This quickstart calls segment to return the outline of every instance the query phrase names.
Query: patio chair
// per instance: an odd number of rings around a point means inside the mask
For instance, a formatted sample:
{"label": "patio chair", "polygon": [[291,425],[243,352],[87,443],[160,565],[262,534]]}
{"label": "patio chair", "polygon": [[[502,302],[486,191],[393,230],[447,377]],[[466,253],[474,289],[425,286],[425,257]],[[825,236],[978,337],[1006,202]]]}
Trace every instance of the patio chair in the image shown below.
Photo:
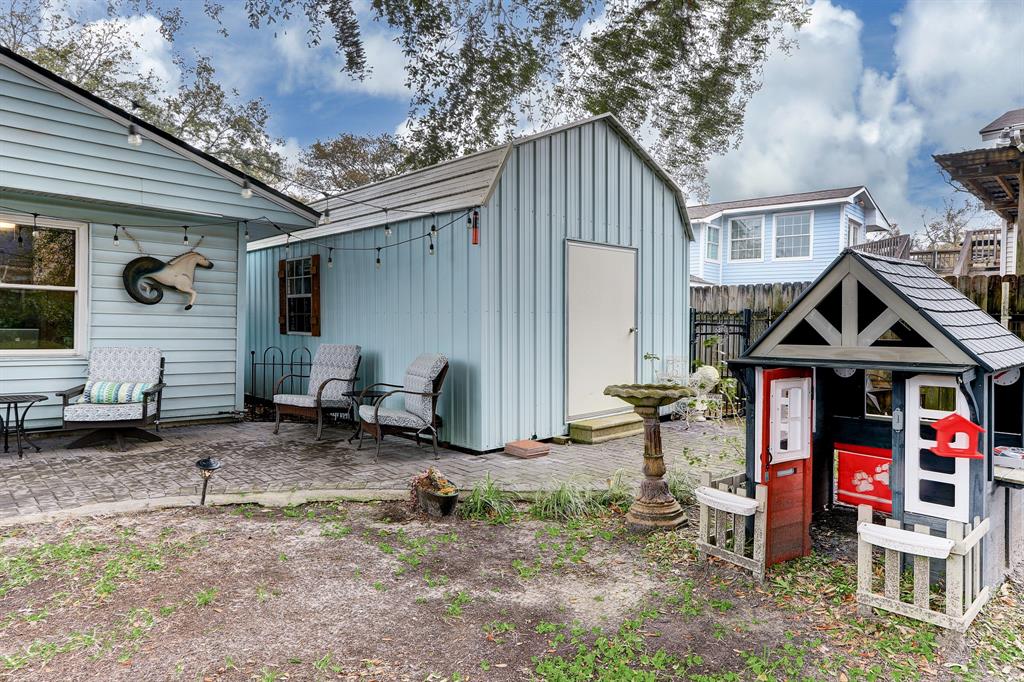
{"label": "patio chair", "polygon": [[[359,401],[360,435],[359,450],[362,446],[363,434],[368,433],[374,436],[376,443],[375,462],[378,457],[385,432],[414,433],[416,444],[420,446],[420,434],[429,430],[435,459],[439,459],[437,444],[440,418],[437,414],[437,403],[449,365],[446,356],[438,354],[421,354],[407,368],[402,385],[382,383],[376,383],[364,389]],[[363,403],[362,396],[378,387],[394,388],[367,405]],[[404,409],[386,407],[382,404],[387,398],[397,394],[404,394]]]}
{"label": "patio chair", "polygon": [[150,442],[162,441],[161,437],[143,428],[153,424],[158,432],[163,388],[164,360],[158,347],[102,347],[92,349],[89,359],[87,382],[56,394],[63,402],[63,431],[87,429],[91,431],[65,446],[70,449],[114,441],[122,452],[127,449],[126,439],[130,438]]}
{"label": "patio chair", "polygon": [[348,412],[355,419],[354,399],[344,394],[353,392],[361,359],[361,347],[357,345],[321,344],[317,350],[310,369],[306,394],[285,394],[279,392],[284,381],[291,377],[305,378],[301,375],[289,374],[282,376],[275,385],[273,400],[276,410],[274,434],[278,434],[282,415],[289,415],[317,420],[316,441],[321,439],[325,415]]}

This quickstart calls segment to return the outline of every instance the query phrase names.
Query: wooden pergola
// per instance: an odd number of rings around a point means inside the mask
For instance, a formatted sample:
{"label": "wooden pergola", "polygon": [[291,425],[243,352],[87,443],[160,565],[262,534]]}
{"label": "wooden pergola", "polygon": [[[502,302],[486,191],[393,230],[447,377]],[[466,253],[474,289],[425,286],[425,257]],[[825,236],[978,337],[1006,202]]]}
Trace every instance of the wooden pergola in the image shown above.
{"label": "wooden pergola", "polygon": [[[1024,154],[1014,145],[988,148],[932,156],[951,179],[979,199],[987,209],[997,213],[1006,221],[1007,227],[1013,224],[1020,225],[1020,217],[1024,212],[1024,194],[1020,191],[1024,183]],[[1017,229],[1016,273],[1024,273],[1024,230]]]}

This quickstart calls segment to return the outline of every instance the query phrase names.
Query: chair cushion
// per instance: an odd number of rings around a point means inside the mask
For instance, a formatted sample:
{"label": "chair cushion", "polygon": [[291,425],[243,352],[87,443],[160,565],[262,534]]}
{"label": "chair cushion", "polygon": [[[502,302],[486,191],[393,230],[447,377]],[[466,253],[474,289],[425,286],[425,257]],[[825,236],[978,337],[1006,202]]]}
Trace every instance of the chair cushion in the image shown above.
{"label": "chair cushion", "polygon": [[159,348],[151,347],[98,347],[91,351],[89,360],[88,377],[91,381],[157,383],[160,379],[160,368],[161,352]]}
{"label": "chair cushion", "polygon": [[[297,394],[275,394],[272,401],[276,404],[288,405],[302,407],[315,408],[316,404],[316,396]],[[324,407],[339,408],[347,408],[351,403],[351,399],[347,397],[342,397],[335,400],[322,399],[320,404]]]}
{"label": "chair cushion", "polygon": [[374,415],[375,407],[371,405],[362,405],[359,409],[359,415],[362,420],[368,423],[378,423],[383,426],[409,427],[418,429],[427,426],[427,421],[414,414],[404,410],[391,408],[381,407],[377,414],[378,419],[374,420]]}
{"label": "chair cushion", "polygon": [[149,389],[155,384],[147,383],[117,382],[104,381],[88,381],[77,403],[114,404],[143,402],[143,392]]}
{"label": "chair cushion", "polygon": [[[71,404],[64,408],[63,416],[65,422],[121,421],[141,419],[143,405],[140,401],[135,403],[105,404],[85,403]],[[148,415],[155,415],[155,406],[149,410]]]}
{"label": "chair cushion", "polygon": [[[311,367],[307,390],[307,395],[315,397],[324,381],[332,378],[347,379],[354,376],[359,364],[361,349],[360,345],[322,344],[318,347]],[[354,390],[355,383],[353,379],[344,381],[331,381],[324,389],[322,398],[328,400],[348,400],[342,394]]]}
{"label": "chair cushion", "polygon": [[[444,355],[424,353],[417,357],[407,368],[403,383],[403,387],[407,390],[422,393],[429,393],[433,391],[433,383],[447,363],[447,359]],[[432,398],[428,396],[405,394],[405,410],[419,417],[427,423],[432,419]]]}

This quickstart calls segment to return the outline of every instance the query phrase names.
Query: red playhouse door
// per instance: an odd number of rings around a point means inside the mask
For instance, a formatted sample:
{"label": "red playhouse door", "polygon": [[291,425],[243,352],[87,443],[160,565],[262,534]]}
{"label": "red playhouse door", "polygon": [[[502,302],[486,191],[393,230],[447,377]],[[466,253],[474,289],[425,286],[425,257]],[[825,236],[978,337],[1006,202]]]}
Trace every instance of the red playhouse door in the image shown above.
{"label": "red playhouse door", "polygon": [[767,485],[766,565],[771,565],[809,554],[811,548],[809,531],[812,497],[812,427],[813,423],[812,374],[811,369],[776,369],[762,371],[761,448],[758,479]]}

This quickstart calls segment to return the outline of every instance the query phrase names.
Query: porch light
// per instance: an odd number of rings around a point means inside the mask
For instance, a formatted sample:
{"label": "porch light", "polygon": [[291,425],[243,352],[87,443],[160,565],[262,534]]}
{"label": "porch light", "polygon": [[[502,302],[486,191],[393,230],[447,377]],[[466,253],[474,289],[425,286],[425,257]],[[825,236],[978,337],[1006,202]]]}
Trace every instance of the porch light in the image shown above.
{"label": "porch light", "polygon": [[137,127],[132,122],[128,127],[127,141],[131,146],[138,147],[142,145],[142,137],[139,133]]}
{"label": "porch light", "polygon": [[200,506],[204,506],[208,483],[214,472],[221,467],[221,462],[214,458],[208,457],[197,461],[195,465],[201,474],[203,482],[200,502]]}
{"label": "porch light", "polygon": [[249,182],[247,179],[243,179],[240,194],[243,199],[250,199],[254,196]]}

